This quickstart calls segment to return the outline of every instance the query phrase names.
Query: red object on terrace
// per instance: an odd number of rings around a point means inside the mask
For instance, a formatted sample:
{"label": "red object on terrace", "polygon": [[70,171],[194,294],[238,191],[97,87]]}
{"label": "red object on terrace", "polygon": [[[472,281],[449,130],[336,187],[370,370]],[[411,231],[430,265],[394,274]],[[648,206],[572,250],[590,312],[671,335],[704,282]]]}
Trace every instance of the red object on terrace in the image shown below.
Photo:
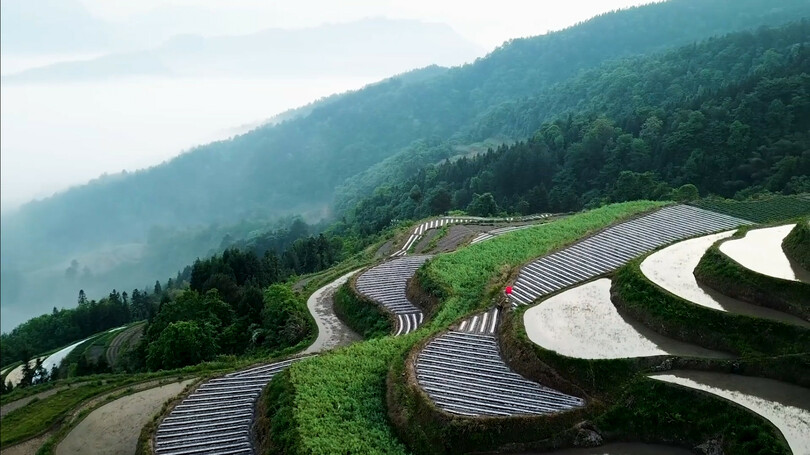
{"label": "red object on terrace", "polygon": [[505,292],[507,295],[511,295],[512,291],[512,286],[508,286],[505,288]]}

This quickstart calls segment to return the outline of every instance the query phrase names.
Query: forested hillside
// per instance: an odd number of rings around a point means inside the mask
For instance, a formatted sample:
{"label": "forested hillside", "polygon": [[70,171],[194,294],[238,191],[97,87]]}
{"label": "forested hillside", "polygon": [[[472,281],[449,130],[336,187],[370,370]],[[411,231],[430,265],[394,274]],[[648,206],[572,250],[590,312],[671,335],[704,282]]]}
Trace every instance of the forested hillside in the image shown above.
{"label": "forested hillside", "polygon": [[695,188],[703,195],[744,196],[766,191],[792,194],[810,191],[810,21],[805,20],[783,27],[734,34],[649,57],[639,57],[611,63],[556,87],[554,94],[519,103],[526,113],[519,121],[504,119],[500,124],[493,119],[491,125],[509,125],[528,128],[566,101],[578,107],[539,126],[528,141],[421,169],[412,176],[403,176],[396,184],[383,186],[356,206],[348,224],[367,233],[384,227],[393,219],[417,219],[455,209],[481,216],[508,213],[565,212],[605,203],[639,199],[663,199],[696,197]]}
{"label": "forested hillside", "polygon": [[[560,82],[616,58],[655,52],[736,30],[781,23],[810,15],[810,4],[802,0],[786,0],[777,5],[765,0],[675,0],[600,16],[580,25],[543,36],[511,41],[473,64],[440,72],[431,68],[402,77],[395,77],[314,107],[307,115],[263,127],[233,139],[200,147],[149,170],[109,177],[26,206],[2,219],[3,281],[14,278],[16,293],[3,292],[3,308],[18,306],[23,301],[45,302],[46,306],[76,294],[31,293],[44,282],[54,281],[62,290],[65,270],[79,253],[124,244],[142,248],[149,232],[223,232],[219,227],[251,220],[257,223],[284,214],[299,213],[318,218],[333,214],[329,207],[339,185],[339,212],[346,210],[381,183],[457,153],[456,146],[492,138],[509,140],[526,138],[544,122],[566,110],[598,110],[598,105],[581,103],[587,94],[575,87],[566,92],[571,96],[546,103]],[[203,252],[187,255],[170,253],[150,259],[152,264],[163,262],[176,269]],[[659,96],[672,97],[671,73],[659,72]],[[614,101],[619,94],[603,92],[606,104],[627,106],[627,100]],[[127,264],[131,271],[143,265],[137,253]],[[720,68],[705,76],[705,81],[726,77]],[[90,269],[88,276],[101,283],[106,275]],[[615,118],[615,125],[631,135],[637,132]],[[101,284],[134,287],[141,282]],[[644,100],[644,105],[655,106],[656,100]],[[615,117],[628,112],[605,112]],[[685,95],[694,87],[682,86]],[[106,276],[121,275],[116,271],[108,271]],[[82,287],[81,279],[69,286]],[[210,238],[208,248],[219,243]],[[691,71],[701,70],[699,61]]]}

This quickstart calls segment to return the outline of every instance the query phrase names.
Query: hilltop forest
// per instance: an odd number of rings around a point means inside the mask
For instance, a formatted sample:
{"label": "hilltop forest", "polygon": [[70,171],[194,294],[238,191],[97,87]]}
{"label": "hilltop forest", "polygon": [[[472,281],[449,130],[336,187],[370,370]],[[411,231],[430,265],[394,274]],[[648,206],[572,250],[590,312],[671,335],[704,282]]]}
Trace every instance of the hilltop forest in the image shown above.
{"label": "hilltop forest", "polygon": [[[354,254],[399,223],[455,209],[478,215],[571,211],[629,199],[689,199],[714,195],[742,198],[772,192],[790,194],[808,191],[808,152],[810,5],[803,1],[785,1],[776,8],[766,0],[727,1],[675,0],[604,15],[549,35],[510,41],[477,62],[452,69],[432,67],[397,76],[352,93],[330,97],[289,115],[281,124],[265,126],[233,139],[200,147],[149,170],[108,177],[29,205],[2,219],[2,313],[23,320],[36,314],[67,327],[59,331],[42,321],[16,329],[3,340],[3,361],[25,354],[12,338],[40,353],[120,321],[80,329],[58,308],[73,307],[78,289],[84,289],[90,301],[109,302],[111,289],[138,289],[141,296],[150,294],[151,317],[158,313],[161,301],[175,301],[189,283],[195,259],[221,255],[230,248],[252,253],[260,263],[269,253],[280,264],[274,279],[235,280],[235,287],[258,290],[294,275],[321,270]],[[241,298],[227,279],[211,286],[191,286],[202,300],[212,288],[238,315]],[[240,328],[260,323],[257,294],[251,291],[253,312]],[[171,276],[162,293],[154,293],[151,282]],[[62,335],[45,342],[45,330]],[[225,328],[240,318],[219,321]],[[121,320],[136,318],[131,310]],[[313,225],[303,221],[323,218]]]}
{"label": "hilltop forest", "polygon": [[[624,134],[637,136],[651,115],[662,121],[662,134],[675,130],[673,109],[700,111],[702,100],[718,95],[718,89],[752,91],[746,84],[751,71],[771,71],[768,65],[796,65],[789,41],[802,42],[802,37],[752,35],[725,49],[712,49],[712,43],[692,44],[725,33],[783,24],[810,14],[810,6],[804,0],[785,0],[776,5],[764,0],[673,0],[600,16],[573,27],[538,37],[512,40],[475,62],[452,69],[430,67],[387,79],[357,91],[328,98],[288,116],[279,124],[267,125],[232,139],[195,148],[168,162],[143,171],[109,176],[28,205],[2,218],[2,264],[4,320],[9,321],[69,303],[80,287],[93,296],[103,296],[113,288],[133,288],[174,273],[201,255],[209,255],[270,229],[277,218],[301,213],[308,222],[339,219],[382,184],[392,184],[428,164],[532,138],[541,126],[570,112],[578,125],[577,116],[603,116]],[[662,54],[674,67],[659,67],[657,61],[648,61],[648,75],[633,70],[642,61],[616,62],[622,58],[645,59],[652,54],[683,45],[696,47],[679,58]],[[686,177],[674,170],[659,177],[671,186]],[[515,210],[520,201],[507,202],[501,194],[495,200],[505,210]],[[736,183],[721,190],[725,196],[748,186]],[[566,148],[574,144],[578,133],[568,128]],[[660,170],[656,165],[639,165],[640,172]],[[599,196],[595,193],[571,206],[582,205]],[[749,47],[751,40],[762,40],[762,49]],[[551,197],[550,174],[543,183]],[[78,273],[67,272],[75,259]],[[704,114],[711,127],[716,116]],[[699,185],[701,192],[720,190]],[[595,189],[602,181],[585,184]],[[460,193],[459,204],[469,205]],[[741,115],[740,122],[753,128]]]}
{"label": "hilltop forest", "polygon": [[[459,209],[478,216],[574,211],[607,203],[641,199],[682,199],[703,196],[745,197],[764,192],[791,194],[810,192],[810,26],[807,20],[781,28],[734,34],[650,57],[626,59],[588,72],[560,86],[555,94],[523,103],[522,128],[529,128],[535,118],[544,118],[531,110],[548,111],[563,99],[582,99],[582,109],[568,111],[541,125],[528,140],[422,168],[413,175],[381,187],[350,210],[349,223],[367,234],[385,227],[393,219],[417,219]],[[492,124],[514,125],[518,122],[505,120],[499,124],[492,116]]]}

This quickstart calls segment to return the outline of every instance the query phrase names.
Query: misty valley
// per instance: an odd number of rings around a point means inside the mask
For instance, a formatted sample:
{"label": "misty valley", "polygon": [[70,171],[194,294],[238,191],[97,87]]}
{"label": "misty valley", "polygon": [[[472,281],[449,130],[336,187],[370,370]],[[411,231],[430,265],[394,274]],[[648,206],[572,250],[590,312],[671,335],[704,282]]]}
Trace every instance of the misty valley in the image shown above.
{"label": "misty valley", "polygon": [[[810,454],[810,5],[804,0],[683,0],[544,6],[536,21],[558,19],[558,28],[529,28],[528,5],[442,5],[385,3],[339,7],[321,0],[305,4],[212,3],[206,7],[171,1],[124,6],[89,0],[47,0],[40,5],[3,0],[3,205],[0,234],[0,454],[577,454]],[[567,8],[589,11],[583,20],[570,20]],[[483,39],[501,29],[497,47]]]}

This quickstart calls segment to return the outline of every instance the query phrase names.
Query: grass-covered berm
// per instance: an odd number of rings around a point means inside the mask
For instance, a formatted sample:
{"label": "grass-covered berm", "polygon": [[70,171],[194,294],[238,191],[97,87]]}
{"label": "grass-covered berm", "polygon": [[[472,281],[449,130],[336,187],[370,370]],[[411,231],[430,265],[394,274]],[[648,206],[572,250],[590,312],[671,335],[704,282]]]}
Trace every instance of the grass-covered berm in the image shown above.
{"label": "grass-covered berm", "polygon": [[[441,331],[462,318],[488,306],[494,296],[500,294],[500,285],[517,267],[530,260],[562,247],[618,221],[661,206],[660,202],[641,201],[610,205],[554,222],[507,234],[495,240],[480,243],[449,254],[438,256],[417,272],[417,278],[426,289],[442,301],[431,321],[417,331],[402,337],[383,337],[356,344],[294,365],[271,382],[261,404],[263,409],[262,434],[266,435],[263,450],[293,454],[360,453],[406,454],[411,452],[390,422],[389,411],[398,413],[387,405],[386,377],[393,365],[402,365],[409,350],[417,343]],[[492,439],[491,444],[501,443]]]}
{"label": "grass-covered berm", "polygon": [[785,253],[790,259],[796,262],[807,271],[810,271],[810,217],[799,221],[796,226],[784,240],[782,246]]}

